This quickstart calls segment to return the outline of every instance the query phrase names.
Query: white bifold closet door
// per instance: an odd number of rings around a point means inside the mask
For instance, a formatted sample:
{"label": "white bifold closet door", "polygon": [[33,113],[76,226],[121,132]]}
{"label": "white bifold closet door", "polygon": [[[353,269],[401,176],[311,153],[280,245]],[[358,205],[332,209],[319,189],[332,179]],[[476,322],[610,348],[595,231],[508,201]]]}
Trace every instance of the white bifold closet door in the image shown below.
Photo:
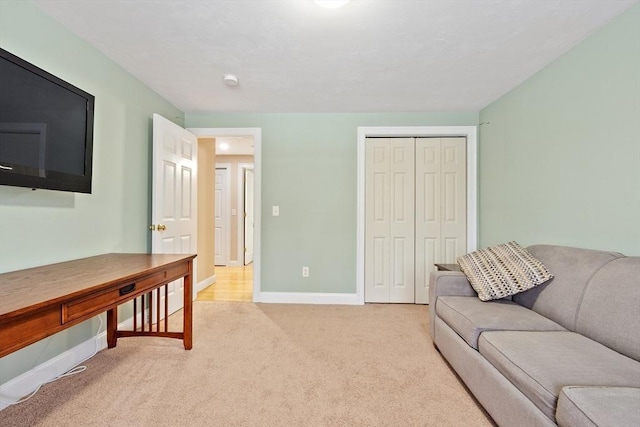
{"label": "white bifold closet door", "polygon": [[457,257],[466,253],[466,138],[367,138],[365,149],[365,302],[428,303],[429,277],[435,263],[454,263]]}

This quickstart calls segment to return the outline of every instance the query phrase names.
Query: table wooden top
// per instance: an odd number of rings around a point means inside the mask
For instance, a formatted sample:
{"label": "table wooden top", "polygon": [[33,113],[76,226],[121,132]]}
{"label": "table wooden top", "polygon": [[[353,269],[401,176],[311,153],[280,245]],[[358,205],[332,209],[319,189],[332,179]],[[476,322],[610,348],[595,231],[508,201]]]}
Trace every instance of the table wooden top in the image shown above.
{"label": "table wooden top", "polygon": [[121,254],[113,253],[0,274],[0,321],[4,316],[14,317],[27,308],[33,310],[76,297],[81,294],[104,288],[162,270],[170,265],[192,260],[197,255],[189,254]]}

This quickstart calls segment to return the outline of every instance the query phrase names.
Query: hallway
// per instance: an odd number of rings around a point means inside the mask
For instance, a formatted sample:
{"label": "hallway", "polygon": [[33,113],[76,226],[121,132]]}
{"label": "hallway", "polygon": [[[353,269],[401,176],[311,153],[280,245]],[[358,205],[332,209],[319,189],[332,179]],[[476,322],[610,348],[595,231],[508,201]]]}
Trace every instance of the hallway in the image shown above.
{"label": "hallway", "polygon": [[200,291],[197,296],[197,301],[221,301],[244,302],[251,302],[253,299],[253,263],[242,267],[215,267],[216,283]]}

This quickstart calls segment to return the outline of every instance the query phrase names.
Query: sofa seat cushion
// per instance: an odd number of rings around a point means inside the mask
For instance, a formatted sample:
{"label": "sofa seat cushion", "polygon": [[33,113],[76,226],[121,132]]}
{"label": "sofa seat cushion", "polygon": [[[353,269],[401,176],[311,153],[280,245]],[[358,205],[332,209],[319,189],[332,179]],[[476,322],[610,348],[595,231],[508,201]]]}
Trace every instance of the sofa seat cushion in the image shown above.
{"label": "sofa seat cushion", "polygon": [[437,299],[436,306],[437,315],[441,318],[473,348],[478,350],[478,338],[482,332],[490,330],[519,330],[542,331],[556,331],[565,330],[565,328],[533,311],[508,300],[499,300],[488,302],[484,302],[475,297],[453,296],[442,296]]}
{"label": "sofa seat cushion", "polygon": [[563,388],[559,397],[556,413],[556,418],[559,426],[564,427],[582,426],[586,427],[625,426],[640,426],[640,388],[620,387],[581,387],[571,386]]}
{"label": "sofa seat cushion", "polygon": [[640,362],[616,352],[595,341],[573,332],[565,331],[543,332],[521,331],[488,331],[481,334],[478,344],[479,351],[487,360],[544,413],[554,421],[558,396],[564,386],[605,386],[640,387]]}

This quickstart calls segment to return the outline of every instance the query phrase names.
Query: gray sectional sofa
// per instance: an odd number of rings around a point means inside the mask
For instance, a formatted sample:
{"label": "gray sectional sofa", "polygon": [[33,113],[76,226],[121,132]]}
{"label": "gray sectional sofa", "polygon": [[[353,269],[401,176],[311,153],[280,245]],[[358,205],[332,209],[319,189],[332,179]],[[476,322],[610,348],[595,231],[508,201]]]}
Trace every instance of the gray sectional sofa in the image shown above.
{"label": "gray sectional sofa", "polygon": [[480,301],[462,272],[433,272],[430,279],[430,334],[437,348],[498,425],[509,426],[640,426],[640,257],[628,257],[615,253],[547,245],[536,245],[526,249],[547,267],[555,277],[545,283],[507,299],[485,302]]}

